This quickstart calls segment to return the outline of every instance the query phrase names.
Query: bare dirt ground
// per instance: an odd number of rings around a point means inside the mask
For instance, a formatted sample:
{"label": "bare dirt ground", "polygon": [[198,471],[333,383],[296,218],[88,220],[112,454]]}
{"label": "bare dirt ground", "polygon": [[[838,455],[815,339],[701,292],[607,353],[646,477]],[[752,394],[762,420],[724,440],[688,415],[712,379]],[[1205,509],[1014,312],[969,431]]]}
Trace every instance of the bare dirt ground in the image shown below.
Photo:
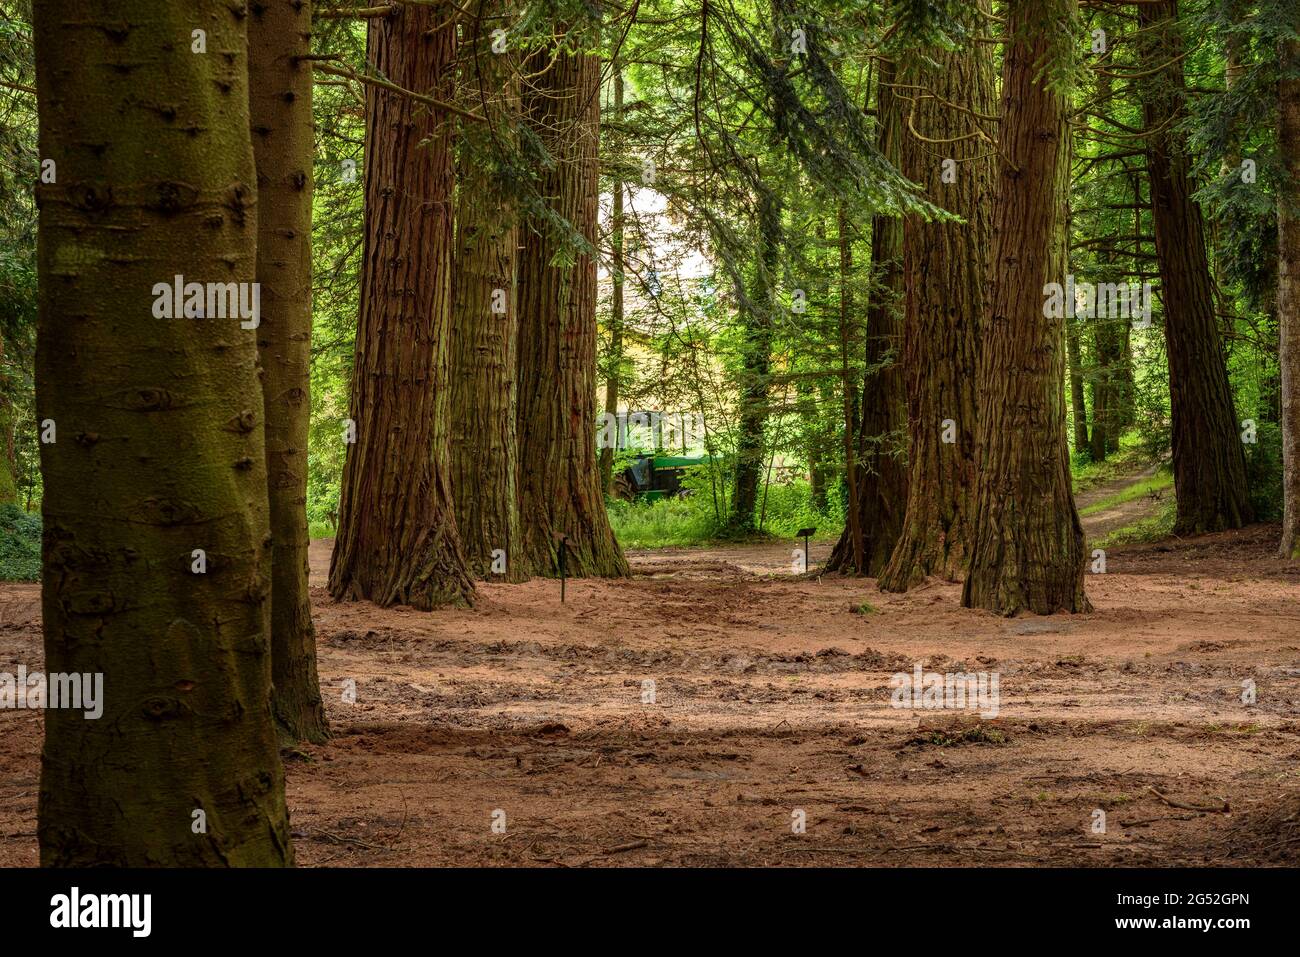
{"label": "bare dirt ground", "polygon": [[[335,738],[287,757],[288,793],[300,865],[373,865],[1210,865],[1295,862],[1300,840],[1283,820],[1300,802],[1300,569],[1273,558],[1277,529],[1258,526],[1242,531],[1110,551],[1106,575],[1089,575],[1091,614],[1007,619],[959,607],[960,586],[935,580],[905,595],[881,594],[870,580],[791,575],[791,543],[633,553],[631,581],[570,581],[565,605],[555,581],[483,586],[475,609],[429,613],[332,602],[323,588],[330,542],[313,545],[313,587],[323,683]],[[34,865],[40,713],[0,711],[0,865]],[[929,671],[997,671],[1001,682],[1000,714],[990,721],[890,707],[889,676],[921,661]],[[0,585],[0,670],[41,667],[38,585]],[[1246,679],[1257,686],[1257,704],[1241,702]],[[1106,811],[1106,833],[1091,831],[1096,808]],[[356,682],[356,704],[341,700],[346,679]],[[655,681],[655,703],[642,703],[644,680]],[[806,834],[791,831],[795,811],[806,814]],[[829,542],[812,546],[814,563],[829,555]],[[504,812],[505,834],[492,833],[495,811]]]}

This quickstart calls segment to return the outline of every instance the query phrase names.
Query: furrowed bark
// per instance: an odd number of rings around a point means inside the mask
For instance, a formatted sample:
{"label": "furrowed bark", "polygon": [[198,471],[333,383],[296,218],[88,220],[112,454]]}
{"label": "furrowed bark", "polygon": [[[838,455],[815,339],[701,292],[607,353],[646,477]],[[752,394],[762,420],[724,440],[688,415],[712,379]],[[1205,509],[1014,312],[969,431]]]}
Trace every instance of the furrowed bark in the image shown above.
{"label": "furrowed bark", "polygon": [[516,378],[519,325],[515,264],[519,233],[514,210],[500,199],[501,191],[482,159],[483,153],[498,147],[486,138],[508,138],[519,107],[519,84],[514,54],[493,52],[491,30],[503,21],[504,2],[479,2],[473,7],[479,35],[469,35],[460,52],[462,98],[466,107],[489,118],[488,126],[464,130],[456,203],[456,240],[452,292],[450,453],[451,479],[457,525],[470,572],[474,577],[519,582],[529,577],[521,540],[518,493],[517,384]]}
{"label": "furrowed bark", "polygon": [[[978,114],[993,115],[995,106],[992,55],[987,45],[977,44],[973,50],[931,52],[939,67],[927,68],[918,61],[899,73],[902,92],[915,100],[901,105],[906,120],[902,134],[903,173],[924,187],[926,195],[965,222],[924,222],[913,216],[904,223],[904,273],[907,278],[904,329],[904,367],[908,382],[909,468],[908,498],[902,531],[886,568],[880,573],[879,586],[886,591],[905,591],[932,574],[956,581],[967,563],[973,506],[975,441],[978,415],[974,384],[980,346],[980,321],[985,312],[994,167],[988,144],[979,138],[936,145],[920,139],[947,140],[968,136],[988,124],[906,85],[914,85]],[[956,159],[954,183],[943,182],[944,159]],[[953,440],[945,443],[945,430]]]}
{"label": "furrowed bark", "polygon": [[[518,415],[520,514],[525,558],[534,574],[559,575],[559,536],[568,536],[566,567],[569,576],[627,576],[628,566],[610,526],[600,485],[595,446],[596,260],[580,252],[571,265],[552,264],[562,240],[550,224],[534,220],[526,224],[518,272],[520,329]],[[542,173],[542,194],[554,198],[554,211],[567,219],[595,249],[598,194],[599,66],[596,56],[567,48],[543,51],[529,58],[525,74],[542,72],[523,93],[523,112],[557,163]]]}
{"label": "furrowed bark", "polygon": [[251,125],[258,184],[257,277],[261,287],[262,319],[257,331],[265,411],[266,458],[273,554],[271,601],[273,710],[281,735],[289,741],[323,742],[330,736],[319,685],[309,589],[309,535],[306,511],[307,449],[310,412],[310,354],[312,307],[311,236],[314,144],[311,63],[296,58],[310,54],[311,10],[310,0],[255,0],[248,23]]}
{"label": "furrowed bark", "polygon": [[1280,352],[1284,468],[1283,491],[1284,515],[1279,557],[1300,560],[1300,41],[1283,41],[1280,59],[1283,77],[1279,84],[1279,148],[1285,163],[1285,178],[1290,187],[1279,191],[1278,202],[1279,246],[1278,273],[1278,313],[1281,325]]}
{"label": "furrowed bark", "polygon": [[[403,604],[423,610],[472,602],[474,586],[467,569],[456,526],[449,472],[449,401],[447,385],[447,341],[450,322],[453,176],[450,123],[445,112],[396,93],[367,85],[366,229],[351,403],[356,443],[349,445],[342,483],[339,525],[330,571],[330,592],[337,600],[365,599],[384,606]],[[368,21],[368,55],[379,74],[405,89],[424,91],[444,102],[450,99],[454,70],[454,23],[449,7],[401,5],[387,17]]]}
{"label": "furrowed bark", "polygon": [[[57,161],[57,183],[38,185],[40,290],[36,376],[37,418],[54,420],[57,440],[40,445],[44,478],[42,607],[47,673],[102,674],[102,715],[95,720],[68,706],[46,709],[38,817],[41,864],[47,866],[281,866],[293,863],[282,771],[271,713],[271,553],[262,396],[255,330],[241,328],[240,316],[168,318],[156,286],[183,282],[253,284],[256,278],[256,183],[250,135],[246,22],[241,11],[216,0],[65,0],[34,6],[41,155]],[[194,52],[193,30],[202,30],[207,52]]]}
{"label": "furrowed bark", "polygon": [[994,215],[991,298],[978,374],[979,431],[976,512],[970,563],[961,603],[1011,616],[1025,610],[1040,614],[1087,611],[1090,607],[1084,591],[1084,536],[1071,491],[1064,391],[1066,352],[1064,319],[1045,316],[1043,289],[1048,282],[1065,284],[1067,265],[1065,228],[1069,175],[1069,105],[1064,95],[1048,86],[1053,57],[1059,54],[1059,36],[1069,36],[1077,0],[1013,0],[1008,5],[1002,92],[999,186]]}

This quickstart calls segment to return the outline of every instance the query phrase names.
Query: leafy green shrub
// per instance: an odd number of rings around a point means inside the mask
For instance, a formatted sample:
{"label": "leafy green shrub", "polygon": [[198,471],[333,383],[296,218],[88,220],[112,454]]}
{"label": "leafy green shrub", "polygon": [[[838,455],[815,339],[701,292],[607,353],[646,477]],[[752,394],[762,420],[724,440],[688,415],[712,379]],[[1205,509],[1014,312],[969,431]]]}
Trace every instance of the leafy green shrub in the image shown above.
{"label": "leafy green shrub", "polygon": [[767,490],[765,508],[762,488],[760,488],[756,521],[762,516],[762,531],[781,537],[793,537],[800,528],[815,527],[819,537],[835,535],[845,524],[844,498],[833,489],[828,490],[825,510],[819,510],[814,505],[810,483],[804,480],[796,480],[785,484],[773,484]]}
{"label": "leafy green shrub", "polygon": [[[692,469],[683,483],[687,495],[650,502],[609,501],[606,506],[618,542],[625,548],[679,547],[706,543],[719,538],[723,530],[714,509],[713,492],[706,469]],[[810,484],[802,479],[786,484],[774,484],[768,488],[765,511],[761,485],[754,523],[762,516],[762,534],[791,538],[801,527],[816,526],[819,537],[834,537],[844,525],[844,498],[831,490],[825,511],[813,507]],[[719,506],[730,499],[730,484],[723,482],[718,488]]]}
{"label": "leafy green shrub", "polygon": [[15,504],[9,503],[0,505],[0,580],[13,581],[36,581],[40,578],[42,524],[39,514],[28,514]]}
{"label": "leafy green shrub", "polygon": [[1280,521],[1282,517],[1282,440],[1280,426],[1271,422],[1259,422],[1256,427],[1256,442],[1244,444],[1246,458],[1247,478],[1251,501],[1257,521]]}
{"label": "leafy green shrub", "polygon": [[615,500],[608,503],[609,517],[616,537],[622,547],[633,549],[691,545],[704,543],[714,536],[716,528],[711,506],[693,496],[661,499],[652,502]]}

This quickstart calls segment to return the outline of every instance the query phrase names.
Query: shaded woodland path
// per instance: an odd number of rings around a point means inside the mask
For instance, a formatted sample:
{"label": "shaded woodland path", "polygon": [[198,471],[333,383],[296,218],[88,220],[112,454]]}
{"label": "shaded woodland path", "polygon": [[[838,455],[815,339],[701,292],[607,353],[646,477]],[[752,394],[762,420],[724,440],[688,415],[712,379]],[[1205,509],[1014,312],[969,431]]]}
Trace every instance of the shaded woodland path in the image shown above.
{"label": "shaded woodland path", "polygon": [[[1081,515],[1081,520],[1088,542],[1099,541],[1111,532],[1134,524],[1157,515],[1160,508],[1160,500],[1172,498],[1172,489],[1164,490],[1160,498],[1143,495],[1090,514]],[[1076,507],[1081,511],[1097,503],[1102,502],[1154,476],[1160,467],[1158,463],[1138,471],[1118,478],[1075,495]]]}

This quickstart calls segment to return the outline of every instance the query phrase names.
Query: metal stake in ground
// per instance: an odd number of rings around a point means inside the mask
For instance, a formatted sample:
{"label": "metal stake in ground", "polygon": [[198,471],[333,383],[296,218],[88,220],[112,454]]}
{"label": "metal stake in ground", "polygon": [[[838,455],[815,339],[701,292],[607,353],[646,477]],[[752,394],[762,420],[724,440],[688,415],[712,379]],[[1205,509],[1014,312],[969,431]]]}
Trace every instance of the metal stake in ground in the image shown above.
{"label": "metal stake in ground", "polygon": [[816,532],[816,527],[810,527],[798,530],[795,536],[804,538],[804,571],[807,572],[810,567],[809,537]]}
{"label": "metal stake in ground", "polygon": [[565,533],[553,533],[553,537],[559,546],[559,566],[561,581],[561,603],[565,602],[566,595],[567,573],[567,550],[569,542],[569,538]]}

